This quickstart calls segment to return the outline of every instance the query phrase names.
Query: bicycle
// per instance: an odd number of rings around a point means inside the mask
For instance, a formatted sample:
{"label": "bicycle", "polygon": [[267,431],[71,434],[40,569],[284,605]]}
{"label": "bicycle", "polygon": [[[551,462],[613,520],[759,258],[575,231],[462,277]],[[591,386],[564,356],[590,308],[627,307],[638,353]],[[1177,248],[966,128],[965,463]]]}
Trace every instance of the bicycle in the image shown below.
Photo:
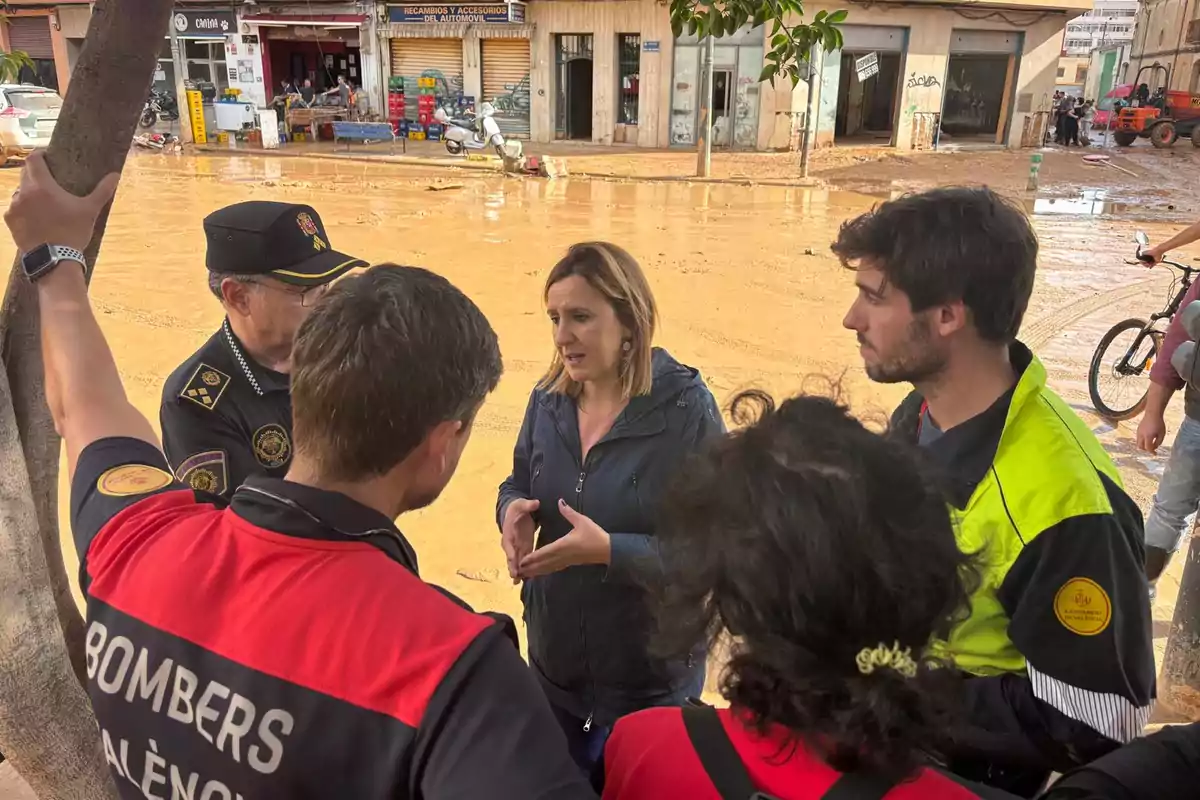
{"label": "bicycle", "polygon": [[[1088,388],[1092,404],[1102,416],[1113,421],[1122,421],[1134,417],[1143,410],[1147,399],[1150,370],[1162,346],[1165,331],[1157,326],[1158,321],[1171,319],[1179,309],[1183,299],[1200,269],[1165,259],[1159,262],[1180,274],[1173,275],[1168,304],[1162,311],[1152,314],[1149,319],[1131,318],[1117,323],[1101,338],[1091,360],[1088,376]],[[1134,236],[1138,247],[1137,260],[1125,262],[1129,264],[1147,264],[1142,252],[1149,242],[1145,233],[1140,231]],[[1116,398],[1102,396],[1102,382],[1104,378],[1110,379],[1104,384],[1115,389]],[[1125,391],[1131,389],[1136,392],[1139,387],[1141,392],[1131,405],[1124,405],[1127,398]],[[1113,350],[1114,343],[1126,333],[1134,333],[1129,345],[1120,344]],[[1110,368],[1105,369],[1105,364],[1110,362],[1109,349],[1113,349]]]}

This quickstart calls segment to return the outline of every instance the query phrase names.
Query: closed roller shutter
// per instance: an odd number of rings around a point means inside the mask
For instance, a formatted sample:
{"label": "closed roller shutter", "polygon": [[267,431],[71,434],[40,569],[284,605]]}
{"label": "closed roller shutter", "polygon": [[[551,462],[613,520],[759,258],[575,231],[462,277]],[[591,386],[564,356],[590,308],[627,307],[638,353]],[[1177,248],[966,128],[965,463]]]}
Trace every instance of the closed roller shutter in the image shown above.
{"label": "closed roller shutter", "polygon": [[495,117],[504,135],[519,138],[528,138],[530,134],[530,42],[526,39],[481,39],[483,100],[492,103],[496,110]]}
{"label": "closed roller shutter", "polygon": [[10,46],[12,50],[22,51],[35,59],[53,59],[53,53],[50,28],[47,17],[11,17],[6,20],[9,27]]}
{"label": "closed roller shutter", "polygon": [[423,75],[438,78],[437,96],[455,100],[463,91],[463,43],[461,39],[405,38],[392,38],[391,43],[392,77],[404,77],[406,114],[408,120],[417,120],[418,90],[417,79]]}

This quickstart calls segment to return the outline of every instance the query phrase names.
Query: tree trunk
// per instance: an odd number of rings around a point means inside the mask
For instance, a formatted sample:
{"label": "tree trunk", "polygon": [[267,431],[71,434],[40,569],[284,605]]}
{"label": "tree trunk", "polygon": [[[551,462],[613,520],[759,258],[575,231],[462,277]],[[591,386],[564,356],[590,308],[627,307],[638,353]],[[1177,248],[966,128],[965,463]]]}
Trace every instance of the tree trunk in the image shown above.
{"label": "tree trunk", "polygon": [[[83,622],[72,598],[59,544],[57,487],[61,448],[45,400],[36,293],[14,268],[0,314],[0,339],[5,370],[0,375],[0,749],[42,800],[115,797],[88,699],[84,691]],[[148,89],[172,6],[169,0],[97,0],[85,43],[46,158],[58,183],[79,196],[90,192],[104,175],[122,169]],[[94,265],[107,218],[104,211],[87,254]]]}

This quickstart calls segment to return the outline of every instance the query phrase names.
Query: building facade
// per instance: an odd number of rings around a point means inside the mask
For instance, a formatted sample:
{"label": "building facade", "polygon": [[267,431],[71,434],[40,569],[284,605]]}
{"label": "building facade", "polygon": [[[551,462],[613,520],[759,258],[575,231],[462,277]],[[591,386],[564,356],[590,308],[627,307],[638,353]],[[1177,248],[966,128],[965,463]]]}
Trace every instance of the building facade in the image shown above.
{"label": "building facade", "polygon": [[56,4],[26,0],[8,0],[3,11],[4,24],[0,24],[0,48],[5,52],[16,50],[27,52],[35,68],[22,70],[21,82],[38,84],[65,93],[69,85],[71,73],[78,58],[91,16],[91,6],[88,0],[65,0]]}
{"label": "building facade", "polygon": [[[1146,82],[1152,90],[1169,83],[1169,88],[1200,94],[1200,3],[1195,0],[1143,0],[1139,10],[1127,78],[1130,82]],[[1158,68],[1142,70],[1156,64]]]}
{"label": "building facade", "polygon": [[[269,4],[178,1],[172,23],[181,38],[187,80],[211,86],[210,95],[233,87],[256,106],[267,106],[285,79],[326,89],[341,75],[362,90],[374,112],[387,114],[389,85],[405,88],[405,118],[417,118],[418,81],[449,101],[493,104],[503,131],[539,143],[566,140],[660,148],[694,146],[697,135],[705,47],[691,35],[673,36],[665,0],[536,0],[437,6],[370,0],[274,0]],[[916,4],[887,0],[866,5],[822,1],[806,6],[806,14],[849,8],[842,49],[821,55],[815,85],[817,144],[872,143],[906,149],[929,147],[944,137],[1014,146],[1041,141],[1037,129],[1047,119],[1067,22],[1091,8],[1092,0],[973,0],[961,3]],[[800,144],[808,92],[807,83],[759,83],[771,26],[743,29],[714,43],[712,102],[715,146],[749,150],[792,149]],[[69,81],[71,42],[86,33],[87,3],[60,19],[63,59],[53,61],[59,83]],[[176,79],[166,37],[155,84],[172,91]],[[54,29],[44,8],[37,13]]]}
{"label": "building facade", "polygon": [[[1087,9],[1092,0],[1049,0],[1045,2],[917,5],[884,2],[865,7],[854,5],[843,29],[844,44],[840,51],[825,54],[820,64],[817,142],[889,144],[900,149],[921,149],[948,142],[992,143],[1011,147],[1040,146],[1048,123],[1064,30],[1069,19]],[[764,105],[772,118],[765,147],[777,147],[794,137],[808,98],[804,83],[795,92],[786,87],[764,87]],[[805,6],[808,13],[837,10],[838,4],[820,2]]]}
{"label": "building facade", "polygon": [[1090,72],[1093,67],[1093,54],[1097,51],[1111,52],[1129,46],[1133,40],[1139,0],[1095,0],[1094,7],[1067,23],[1062,52],[1057,69],[1056,87],[1070,95],[1092,97],[1095,88],[1102,82],[1111,86],[1111,72],[1099,81],[1091,80]]}
{"label": "building facade", "polygon": [[[495,6],[424,6],[389,4],[380,52],[389,60],[382,72],[408,84],[430,70],[449,91],[493,103],[506,130],[541,143],[564,139],[648,147],[689,147],[696,143],[703,48],[694,36],[672,36],[667,5],[660,0],[532,0]],[[1012,146],[1040,140],[1034,128],[1048,117],[1065,26],[1072,17],[1089,10],[1092,0],[1041,0],[917,5],[888,1],[850,8],[843,49],[822,57],[817,143],[866,142],[907,148],[931,146],[936,133]],[[783,80],[773,85],[758,82],[770,38],[769,27],[744,29],[716,41],[712,105],[715,146],[758,150],[794,148],[799,144],[808,89]],[[815,3],[806,12],[839,10],[845,3]],[[875,66],[859,71],[862,60]]]}
{"label": "building facade", "polygon": [[1094,49],[1132,43],[1139,4],[1139,0],[1095,0],[1094,7],[1068,22],[1064,39],[1063,54],[1067,56],[1087,58]]}

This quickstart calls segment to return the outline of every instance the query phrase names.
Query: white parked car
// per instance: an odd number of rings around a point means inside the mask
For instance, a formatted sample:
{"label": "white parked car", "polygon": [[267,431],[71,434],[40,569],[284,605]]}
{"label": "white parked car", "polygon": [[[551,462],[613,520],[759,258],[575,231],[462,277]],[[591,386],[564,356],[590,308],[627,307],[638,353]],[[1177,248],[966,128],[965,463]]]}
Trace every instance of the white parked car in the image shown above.
{"label": "white parked car", "polygon": [[63,103],[62,98],[53,90],[34,85],[14,84],[0,84],[0,155],[5,162],[26,157],[36,149],[46,147],[54,131]]}

